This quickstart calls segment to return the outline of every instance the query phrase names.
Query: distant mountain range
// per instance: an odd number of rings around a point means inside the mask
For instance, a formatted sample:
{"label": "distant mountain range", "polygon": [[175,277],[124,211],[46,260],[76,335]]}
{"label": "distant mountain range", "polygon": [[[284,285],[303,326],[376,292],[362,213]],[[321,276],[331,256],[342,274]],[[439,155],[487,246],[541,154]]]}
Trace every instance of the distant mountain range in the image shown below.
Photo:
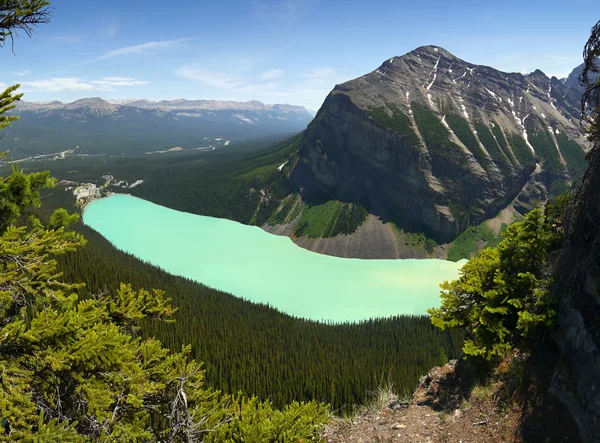
{"label": "distant mountain range", "polygon": [[374,71],[335,87],[302,136],[295,164],[291,163],[290,186],[301,192],[304,200],[317,202],[330,199],[364,203],[369,211],[385,220],[393,220],[404,228],[426,234],[442,242],[452,241],[469,226],[494,217],[509,205],[524,213],[538,203],[565,190],[572,181],[580,177],[585,167],[584,153],[588,146],[579,120],[581,91],[570,86],[574,72],[566,84],[537,70],[527,75],[502,72],[493,68],[469,63],[436,46],[423,46],[399,57],[390,58]]}
{"label": "distant mountain range", "polygon": [[4,139],[0,140],[0,149],[8,149],[11,157],[16,159],[51,152],[56,152],[79,147],[77,152],[90,154],[107,153],[138,153],[179,146],[185,149],[209,148],[215,138],[231,139],[252,138],[278,134],[300,132],[312,119],[313,115],[303,107],[284,104],[267,105],[257,101],[242,102],[198,100],[172,100],[155,102],[141,99],[109,101],[97,97],[80,99],[71,103],[53,102],[19,102],[14,112],[22,117],[7,130]]}
{"label": "distant mountain range", "polygon": [[279,116],[286,120],[291,116],[306,118],[305,114],[311,114],[307,109],[302,106],[283,104],[264,104],[257,100],[245,102],[209,100],[190,100],[182,99],[155,101],[143,99],[104,100],[97,97],[81,99],[68,104],[59,101],[43,102],[18,102],[18,109],[25,111],[43,112],[59,110],[70,110],[92,108],[101,108],[113,113],[118,111],[120,107],[125,107],[152,110],[158,110],[166,112],[208,111],[246,111],[258,113],[264,113],[267,118],[275,118]]}

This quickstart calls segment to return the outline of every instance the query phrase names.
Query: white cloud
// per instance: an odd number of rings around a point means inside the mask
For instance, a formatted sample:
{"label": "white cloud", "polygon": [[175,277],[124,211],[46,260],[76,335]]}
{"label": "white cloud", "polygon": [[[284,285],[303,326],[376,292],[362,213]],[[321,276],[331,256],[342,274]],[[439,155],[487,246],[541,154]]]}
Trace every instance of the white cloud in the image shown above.
{"label": "white cloud", "polygon": [[28,69],[25,70],[21,71],[18,71],[14,72],[14,75],[22,77],[28,75],[32,71]]}
{"label": "white cloud", "polygon": [[49,92],[72,91],[94,90],[96,86],[84,82],[77,78],[53,78],[51,79],[27,82],[21,82],[24,91],[42,91]]}
{"label": "white cloud", "polygon": [[278,78],[282,76],[283,75],[283,71],[279,69],[272,69],[263,73],[260,77],[262,79],[266,80],[270,80]]}
{"label": "white cloud", "polygon": [[111,77],[104,77],[103,79],[99,80],[90,81],[91,84],[99,85],[104,86],[139,86],[148,84],[147,81],[136,80],[135,78]]}
{"label": "white cloud", "polygon": [[188,66],[184,66],[176,70],[175,73],[179,76],[197,81],[205,85],[222,89],[226,89],[230,90],[239,88],[243,86],[243,83],[231,75],[217,72],[210,72]]}
{"label": "white cloud", "polygon": [[145,53],[163,49],[171,48],[177,46],[186,41],[194,40],[196,38],[183,38],[181,39],[148,42],[140,44],[111,50],[100,56],[88,61],[83,62],[75,66],[80,66],[119,56]]}
{"label": "white cloud", "polygon": [[148,82],[136,80],[132,78],[106,77],[100,80],[96,80],[88,81],[72,77],[66,77],[64,78],[56,78],[26,82],[21,82],[23,88],[23,92],[51,92],[74,91],[115,91],[114,87],[119,86],[136,86],[148,84]]}
{"label": "white cloud", "polygon": [[326,79],[337,76],[336,75],[336,73],[335,69],[329,68],[320,68],[312,71],[308,73],[302,74],[300,74],[304,77],[316,79]]}
{"label": "white cloud", "polygon": [[[176,75],[193,80],[210,87],[215,88],[242,93],[265,94],[263,93],[278,94],[277,91],[282,85],[276,82],[254,82],[247,79],[229,74],[218,72],[212,72],[191,66],[184,66],[175,71]],[[268,71],[269,76],[261,75],[260,79],[272,79],[278,77],[279,74]]]}

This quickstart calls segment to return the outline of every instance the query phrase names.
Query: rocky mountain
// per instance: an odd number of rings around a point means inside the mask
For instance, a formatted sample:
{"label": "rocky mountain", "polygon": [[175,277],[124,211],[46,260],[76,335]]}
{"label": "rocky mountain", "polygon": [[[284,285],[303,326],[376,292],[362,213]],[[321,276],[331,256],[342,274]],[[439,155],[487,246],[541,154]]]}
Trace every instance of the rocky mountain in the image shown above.
{"label": "rocky mountain", "polygon": [[[231,122],[256,125],[267,122],[277,121],[294,123],[299,120],[307,124],[311,119],[311,114],[304,107],[286,104],[264,104],[260,101],[238,102],[233,101],[191,100],[179,99],[175,100],[151,101],[144,99],[116,100],[106,100],[96,97],[77,100],[71,103],[63,103],[59,101],[45,102],[19,102],[17,109],[21,111],[27,111],[40,113],[63,112],[63,117],[68,118],[67,111],[79,111],[96,116],[102,116],[113,115],[137,109],[172,113],[176,116],[202,117],[220,121],[229,116]],[[248,113],[247,117],[239,113]],[[226,113],[223,115],[216,114],[222,112]]]}
{"label": "rocky mountain", "polygon": [[154,102],[147,100],[124,100],[108,101],[96,97],[81,99],[68,104],[57,101],[39,103],[31,102],[19,102],[14,112],[23,118],[11,127],[5,138],[0,141],[0,149],[10,151],[13,158],[18,158],[79,147],[79,153],[120,153],[143,152],[180,146],[185,149],[211,148],[210,140],[220,138],[232,140],[298,132],[306,128],[313,116],[303,107],[284,104],[264,104],[258,101],[242,102],[198,100],[175,100]]}
{"label": "rocky mountain", "polygon": [[471,64],[436,46],[423,46],[400,57],[389,58],[375,71],[335,87],[303,135],[296,162],[291,169],[289,183],[309,202],[331,199],[363,203],[369,211],[384,220],[392,220],[405,229],[423,232],[443,243],[453,240],[470,225],[489,219],[511,204],[523,212],[536,203],[563,190],[584,171],[587,142],[579,122],[580,95],[555,77],[550,78],[538,70],[526,76],[518,73],[505,73],[490,67]]}
{"label": "rocky mountain", "polygon": [[[582,73],[584,68],[584,62],[582,64],[573,69],[569,76],[564,79],[565,86],[575,90],[580,95],[584,93],[584,88],[579,81],[579,77]],[[591,77],[590,78],[591,81],[595,81],[598,77],[598,73],[590,73]]]}

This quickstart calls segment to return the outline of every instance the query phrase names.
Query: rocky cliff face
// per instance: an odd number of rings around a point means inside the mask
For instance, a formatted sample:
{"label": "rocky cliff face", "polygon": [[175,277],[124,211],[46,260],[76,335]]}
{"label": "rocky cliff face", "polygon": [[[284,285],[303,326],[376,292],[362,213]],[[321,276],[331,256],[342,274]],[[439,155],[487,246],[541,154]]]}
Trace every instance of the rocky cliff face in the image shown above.
{"label": "rocky cliff face", "polygon": [[328,198],[365,203],[371,213],[393,220],[405,228],[424,232],[442,241],[451,241],[469,225],[494,216],[518,197],[524,189],[523,200],[530,199],[532,192],[542,195],[559,191],[583,171],[586,142],[579,123],[579,95],[555,78],[549,78],[539,70],[526,76],[516,73],[505,73],[489,67],[469,64],[439,47],[425,46],[403,56],[389,59],[373,72],[335,87],[305,132],[298,159],[291,172],[290,184],[301,191],[307,201]]}
{"label": "rocky cliff face", "polygon": [[598,191],[600,187],[600,146],[596,146],[589,154],[589,167],[563,218],[564,243],[554,263],[554,271],[555,291],[558,304],[553,337],[561,352],[561,359],[556,368],[550,391],[568,407],[579,428],[583,442],[600,442],[600,383],[598,379],[600,372],[600,226],[600,199]]}
{"label": "rocky cliff face", "polygon": [[[583,95],[585,88],[581,85],[579,81],[579,77],[583,72],[585,64],[583,62],[582,64],[573,69],[567,78],[564,79],[565,86],[574,90],[579,94],[579,96]],[[591,72],[590,75],[590,81],[594,81],[598,78],[598,74]]]}

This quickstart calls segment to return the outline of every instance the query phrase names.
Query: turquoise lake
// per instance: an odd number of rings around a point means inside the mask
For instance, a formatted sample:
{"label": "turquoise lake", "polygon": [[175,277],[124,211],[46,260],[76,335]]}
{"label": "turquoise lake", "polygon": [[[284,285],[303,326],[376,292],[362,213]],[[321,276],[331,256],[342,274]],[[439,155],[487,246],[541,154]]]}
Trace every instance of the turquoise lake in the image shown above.
{"label": "turquoise lake", "polygon": [[195,215],[177,211],[126,195],[118,194],[90,203],[84,213],[84,223],[96,230],[118,248],[176,275],[183,276],[254,302],[264,303],[297,317],[338,322],[359,320],[403,314],[424,314],[427,308],[439,305],[439,282],[456,279],[461,264],[440,260],[366,260],[337,258],[314,253],[298,247],[287,237],[275,236],[258,228],[223,219]]}

